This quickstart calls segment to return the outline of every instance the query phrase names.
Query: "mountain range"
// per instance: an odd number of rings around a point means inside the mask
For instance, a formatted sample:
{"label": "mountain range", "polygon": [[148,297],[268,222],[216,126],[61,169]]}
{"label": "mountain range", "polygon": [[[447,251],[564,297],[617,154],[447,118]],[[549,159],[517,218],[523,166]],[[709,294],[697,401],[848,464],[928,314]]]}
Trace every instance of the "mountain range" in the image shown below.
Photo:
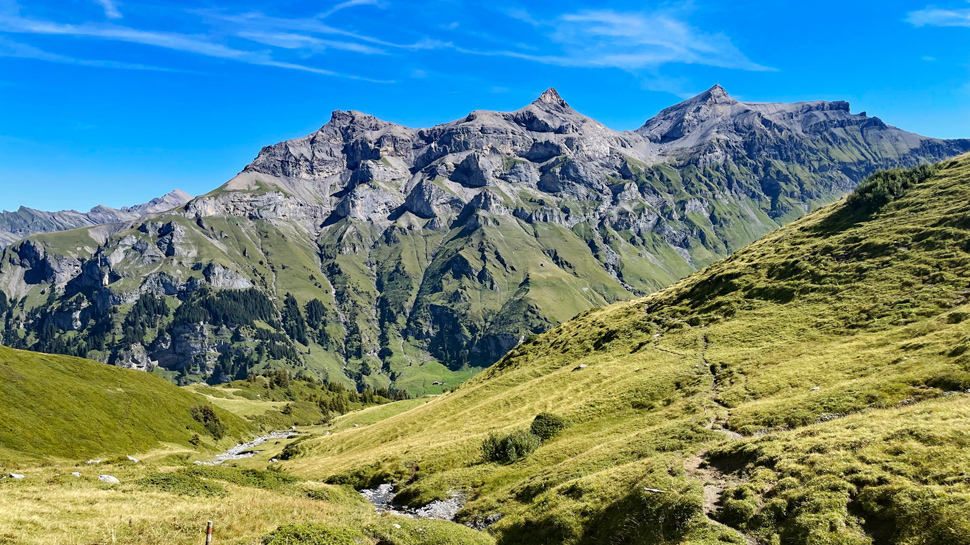
{"label": "mountain range", "polygon": [[176,381],[222,381],[280,364],[347,385],[397,388],[413,393],[442,391],[488,366],[528,338],[589,309],[653,292],[730,254],[771,231],[842,195],[875,170],[938,161],[970,150],[970,140],[939,140],[904,132],[864,113],[852,114],[846,101],[764,104],[738,102],[718,86],[663,111],[635,131],[616,132],[574,110],[552,89],[516,112],[474,111],[461,120],[425,129],[410,129],[357,112],[336,111],[319,132],[264,148],[241,173],[217,189],[174,208],[117,224],[35,235],[7,247],[0,262],[0,287],[10,299],[0,304],[5,345],[80,355],[123,366],[152,370]]}
{"label": "mountain range", "polygon": [[134,220],[144,215],[168,211],[191,200],[193,196],[177,189],[167,194],[140,205],[115,209],[99,205],[84,213],[71,210],[64,210],[57,212],[46,212],[22,206],[14,212],[0,211],[0,249],[31,234],[52,232],[105,224],[122,223]]}

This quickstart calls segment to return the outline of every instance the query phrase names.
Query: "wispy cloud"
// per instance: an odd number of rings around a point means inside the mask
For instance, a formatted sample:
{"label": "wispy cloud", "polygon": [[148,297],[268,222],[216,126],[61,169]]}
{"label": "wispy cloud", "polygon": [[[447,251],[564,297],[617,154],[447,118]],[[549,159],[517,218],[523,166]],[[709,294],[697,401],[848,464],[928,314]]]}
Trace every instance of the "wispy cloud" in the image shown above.
{"label": "wispy cloud", "polygon": [[725,35],[705,33],[666,13],[647,14],[636,12],[620,12],[612,10],[586,10],[561,15],[551,20],[541,21],[523,9],[507,11],[508,15],[539,30],[559,51],[549,54],[526,53],[514,50],[488,51],[469,49],[463,50],[473,54],[507,56],[547,64],[570,67],[610,67],[633,71],[654,68],[670,63],[693,64],[756,71],[774,70],[749,60]]}
{"label": "wispy cloud", "polygon": [[[216,22],[229,25],[226,31],[231,34],[243,37],[247,35],[288,35],[291,40],[300,39],[309,44],[323,36],[337,36],[376,46],[387,48],[410,50],[424,50],[448,47],[448,43],[426,37],[411,43],[399,43],[338,28],[324,22],[324,18],[337,8],[313,17],[295,18],[274,17],[256,11],[238,14],[226,13],[221,10],[205,9],[192,12],[211,22]],[[374,2],[365,1],[357,3],[347,2],[343,9],[354,5],[375,4]],[[372,53],[382,53],[379,49],[362,49],[361,52]]]}
{"label": "wispy cloud", "polygon": [[921,10],[915,11],[909,13],[906,20],[915,26],[932,26],[955,27],[970,27],[970,9],[940,9],[931,6]]}
{"label": "wispy cloud", "polygon": [[690,81],[684,78],[675,78],[662,76],[658,74],[652,74],[648,76],[641,77],[640,82],[642,89],[651,91],[666,92],[685,99],[694,96],[698,93],[698,89],[693,86]]}
{"label": "wispy cloud", "polygon": [[122,18],[122,15],[118,8],[117,3],[113,0],[93,0],[103,8],[105,16],[109,19],[118,19]]}
{"label": "wispy cloud", "polygon": [[0,37],[0,57],[31,59],[49,62],[82,66],[104,68],[138,70],[166,71],[170,72],[178,70],[134,63],[129,63],[103,60],[80,59],[72,57],[48,52],[30,45],[13,41]]}
{"label": "wispy cloud", "polygon": [[[220,8],[173,10],[153,20],[162,30],[141,27],[134,11],[121,22],[120,0],[90,0],[102,7],[109,21],[63,22],[32,17],[13,0],[0,0],[0,34],[56,36],[137,44],[216,59],[325,75],[386,83],[394,80],[369,78],[344,72],[347,55],[381,56],[387,58],[422,55],[421,65],[455,63],[455,54],[504,57],[562,67],[613,68],[629,71],[652,86],[674,87],[658,75],[659,68],[668,64],[691,64],[746,70],[773,70],[749,59],[723,34],[703,31],[687,23],[683,11],[625,12],[608,9],[585,10],[540,17],[525,10],[490,10],[474,15],[484,21],[476,25],[454,13],[442,13],[440,20],[422,15],[411,24],[403,25],[394,17],[391,24],[368,13],[360,17],[344,11],[360,9],[408,9],[382,0],[344,0],[311,15],[293,16],[285,12],[237,11]],[[22,57],[79,64],[102,61],[83,61],[39,50],[28,55],[21,49]],[[361,70],[372,66],[395,72],[394,62],[359,64]],[[407,78],[409,70],[402,63],[400,77]],[[448,36],[448,41],[435,38],[435,34]],[[418,77],[424,72],[416,71],[410,77]]]}
{"label": "wispy cloud", "polygon": [[204,36],[200,36],[166,32],[146,31],[115,25],[85,24],[79,25],[63,24],[17,17],[0,18],[0,31],[10,33],[56,35],[91,38],[140,44],[216,58],[236,61],[256,65],[269,66],[312,73],[384,83],[389,82],[385,80],[374,80],[358,76],[339,73],[335,71],[295,63],[276,60],[268,52],[243,50],[212,41]]}
{"label": "wispy cloud", "polygon": [[348,8],[360,6],[378,6],[383,7],[383,3],[377,0],[348,0],[338,4],[326,11],[317,15],[317,18],[325,18],[337,12]]}
{"label": "wispy cloud", "polygon": [[366,54],[387,54],[386,50],[369,45],[353,42],[322,39],[311,36],[291,33],[274,33],[241,31],[237,36],[248,40],[278,48],[309,51],[315,53],[321,52],[329,48]]}

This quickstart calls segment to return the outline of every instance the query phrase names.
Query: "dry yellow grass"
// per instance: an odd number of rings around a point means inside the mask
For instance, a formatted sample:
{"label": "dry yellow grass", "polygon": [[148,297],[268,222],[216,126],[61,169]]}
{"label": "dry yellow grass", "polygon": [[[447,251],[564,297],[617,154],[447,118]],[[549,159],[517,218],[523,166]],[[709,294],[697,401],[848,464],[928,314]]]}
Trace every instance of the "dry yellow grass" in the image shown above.
{"label": "dry yellow grass", "polygon": [[[26,479],[0,481],[0,544],[67,545],[115,544],[124,545],[195,545],[203,542],[206,521],[215,521],[214,544],[257,545],[269,534],[282,525],[309,524],[368,530],[375,532],[392,531],[405,535],[394,543],[432,545],[422,539],[423,527],[458,536],[451,543],[472,543],[487,545],[492,539],[466,528],[440,521],[416,521],[392,515],[377,515],[363,500],[330,502],[310,498],[305,491],[331,489],[331,496],[339,500],[357,494],[318,483],[302,482],[282,490],[265,490],[219,482],[229,493],[224,497],[193,497],[157,491],[138,482],[148,474],[176,471],[175,467],[161,467],[143,463],[138,465],[98,466],[79,466],[63,465],[33,468],[24,471]],[[115,485],[97,482],[98,474],[112,474],[122,482]],[[81,471],[82,478],[71,477],[71,471]]]}
{"label": "dry yellow grass", "polygon": [[[231,494],[225,498],[197,498],[147,491],[131,483],[144,475],[144,469],[104,468],[100,470],[86,468],[54,467],[28,471],[23,482],[4,482],[0,496],[0,542],[48,545],[106,543],[133,544],[196,544],[201,542],[207,520],[215,521],[217,543],[260,544],[263,536],[283,523],[316,522],[338,522],[347,518],[347,510],[329,503],[286,496],[270,491],[227,485]],[[96,483],[99,471],[109,471],[123,482],[120,486]],[[85,476],[80,479],[70,476],[70,470],[80,469]],[[367,514],[363,511],[354,515],[362,518]]]}

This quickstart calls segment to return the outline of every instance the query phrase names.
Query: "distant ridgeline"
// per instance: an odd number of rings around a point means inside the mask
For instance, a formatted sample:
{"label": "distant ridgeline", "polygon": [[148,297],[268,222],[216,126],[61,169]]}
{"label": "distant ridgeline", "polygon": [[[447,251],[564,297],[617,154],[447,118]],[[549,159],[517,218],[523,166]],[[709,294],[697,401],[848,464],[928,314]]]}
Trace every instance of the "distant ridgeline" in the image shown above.
{"label": "distant ridgeline", "polygon": [[[180,190],[176,190],[140,205],[118,209],[102,206],[98,206],[85,213],[69,210],[54,212],[41,211],[21,206],[16,212],[0,211],[0,249],[31,234],[60,231],[92,226],[118,224],[133,220],[145,215],[168,211],[191,200],[192,196]],[[112,231],[110,227],[105,230],[105,236]]]}
{"label": "distant ridgeline", "polygon": [[416,394],[443,391],[493,363],[532,334],[541,333],[591,308],[653,292],[727,255],[822,204],[835,200],[877,169],[938,161],[970,150],[970,140],[937,140],[902,131],[864,114],[851,114],[847,102],[756,104],[738,102],[717,87],[663,111],[636,131],[616,132],[572,109],[553,89],[515,113],[477,111],[460,120],[426,129],[407,129],[358,112],[334,112],[330,121],[314,134],[267,147],[239,175],[217,189],[173,209],[117,224],[34,235],[7,247],[0,262],[2,341],[9,346],[84,356],[120,366],[151,370],[175,381],[225,381],[279,366],[352,387],[384,388]]}

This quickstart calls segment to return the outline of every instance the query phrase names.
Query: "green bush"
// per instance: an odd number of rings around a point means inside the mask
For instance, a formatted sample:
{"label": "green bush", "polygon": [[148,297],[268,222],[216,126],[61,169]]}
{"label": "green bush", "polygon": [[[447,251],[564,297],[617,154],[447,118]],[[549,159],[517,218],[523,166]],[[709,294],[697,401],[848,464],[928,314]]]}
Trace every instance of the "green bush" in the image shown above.
{"label": "green bush", "polygon": [[228,495],[227,490],[219,484],[211,483],[201,479],[196,476],[183,473],[155,473],[140,480],[138,484],[145,487],[157,489],[162,491],[185,496],[202,497],[224,497]]}
{"label": "green bush", "polygon": [[305,454],[305,449],[300,445],[310,436],[306,436],[286,445],[278,457],[281,460],[285,461],[300,457]]}
{"label": "green bush", "polygon": [[188,476],[215,479],[242,486],[272,490],[277,490],[301,481],[299,478],[285,473],[282,469],[272,468],[268,470],[245,469],[223,466],[197,466],[183,469],[179,472]]}
{"label": "green bush", "polygon": [[166,466],[182,466],[190,464],[191,459],[190,455],[186,453],[174,453],[166,456],[158,461],[159,465]]}
{"label": "green bush", "polygon": [[530,429],[531,433],[539,437],[541,440],[546,441],[552,438],[565,428],[569,426],[569,422],[566,418],[548,413],[540,413],[533,421]]}
{"label": "green bush", "polygon": [[267,536],[263,540],[264,545],[355,545],[368,542],[363,533],[355,529],[343,528],[336,528],[319,524],[296,524],[282,526]]}
{"label": "green bush", "polygon": [[517,430],[507,435],[491,434],[484,442],[482,446],[483,458],[487,461],[510,464],[526,457],[541,446],[541,438],[527,430]]}
{"label": "green bush", "polygon": [[866,214],[871,214],[879,210],[887,204],[901,197],[907,190],[931,177],[938,170],[934,165],[924,164],[908,169],[899,168],[881,171],[871,175],[861,182],[857,188],[847,199],[847,205],[853,210],[861,211]]}
{"label": "green bush", "polygon": [[207,431],[211,434],[214,439],[219,440],[226,434],[226,427],[219,417],[212,405],[206,404],[196,406],[191,408],[191,413],[194,419],[204,425]]}
{"label": "green bush", "polygon": [[411,478],[413,471],[398,461],[390,463],[382,462],[356,468],[346,473],[332,476],[325,481],[329,484],[350,485],[356,489],[371,488],[387,483],[399,483],[407,481]]}
{"label": "green bush", "polygon": [[354,488],[348,485],[330,485],[325,487],[306,489],[304,491],[306,497],[313,500],[322,501],[333,504],[345,506],[360,507],[371,507],[371,504]]}

